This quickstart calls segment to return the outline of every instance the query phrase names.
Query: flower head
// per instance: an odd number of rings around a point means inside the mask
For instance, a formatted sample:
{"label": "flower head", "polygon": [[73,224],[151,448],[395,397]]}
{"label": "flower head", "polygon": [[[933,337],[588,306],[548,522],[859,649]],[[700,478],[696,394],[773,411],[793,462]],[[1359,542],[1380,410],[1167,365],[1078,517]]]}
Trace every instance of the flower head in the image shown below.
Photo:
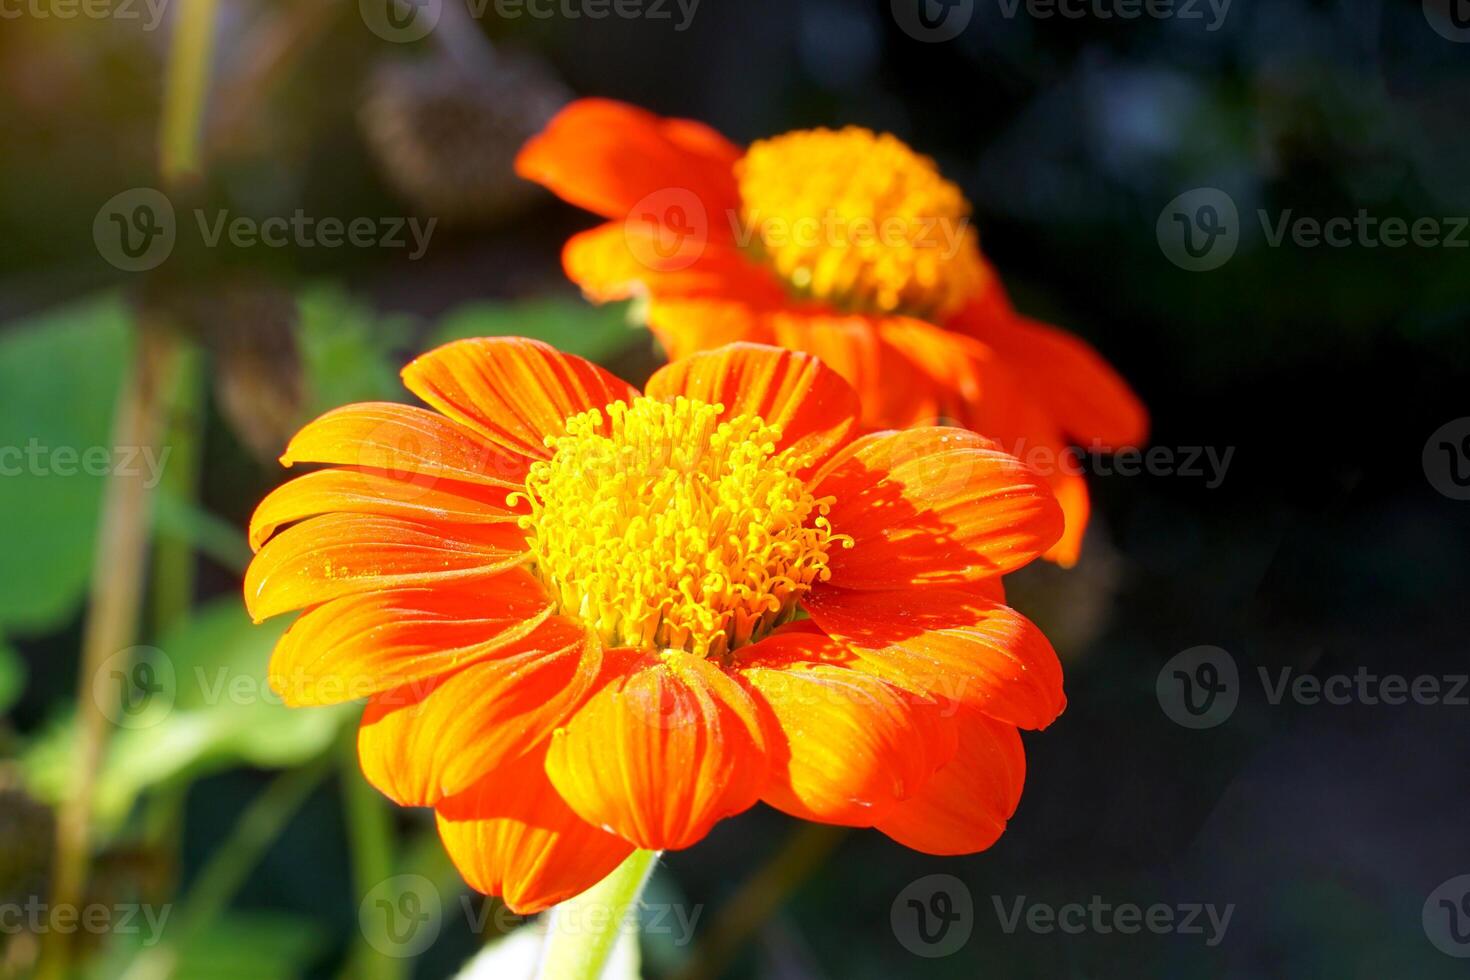
{"label": "flower head", "polygon": [[1087,488],[1068,446],[1076,442],[1097,450],[1136,445],[1146,438],[1147,415],[1134,394],[1099,355],[1076,337],[1017,314],[978,245],[965,195],[934,164],[893,136],[855,127],[798,131],[757,141],[743,151],[701,123],[658,117],[622,103],[587,98],[570,105],[522,149],[518,173],[613,221],[569,240],[562,256],[567,273],[596,301],[646,296],[648,324],[674,359],[737,340],[774,344],[819,355],[859,391],[865,428],[908,427],[944,418],[985,434],[1045,472],[1066,513],[1066,528],[1047,556],[1068,565],[1078,556],[1089,510]]}
{"label": "flower head", "polygon": [[1004,603],[999,578],[1051,546],[1063,520],[1049,487],[1028,468],[969,431],[940,427],[859,435],[857,395],[843,378],[808,354],[740,343],[663,367],[641,394],[592,364],[528,339],[460,341],[422,356],[404,370],[405,383],[435,410],[388,404],[347,405],[309,424],[291,441],[282,461],[330,464],[287,483],[263,500],[252,521],[245,601],[256,620],[304,608],[273,654],[270,682],[289,704],[305,706],[368,698],[358,740],[363,773],[399,804],[434,807],[445,846],[469,883],[529,913],[586,890],[635,849],[684,848],[759,799],[803,819],[871,827],[932,854],[982,850],[997,838],[1018,802],[1025,766],[1016,729],[1045,727],[1063,708],[1060,665],[1043,635]]}

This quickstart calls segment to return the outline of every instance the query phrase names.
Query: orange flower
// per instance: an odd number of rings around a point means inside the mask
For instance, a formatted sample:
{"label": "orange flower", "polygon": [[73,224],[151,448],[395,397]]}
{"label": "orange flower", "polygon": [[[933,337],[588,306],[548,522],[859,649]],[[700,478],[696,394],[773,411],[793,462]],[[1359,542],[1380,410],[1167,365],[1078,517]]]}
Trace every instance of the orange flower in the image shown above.
{"label": "orange flower", "polygon": [[270,683],[290,705],[320,705],[367,697],[358,744],[365,777],[400,805],[434,807],[445,846],[468,882],[524,913],[546,908],[597,883],[635,849],[685,848],[759,799],[800,818],[876,828],[908,846],[939,855],[977,851],[996,840],[1019,800],[1025,764],[1017,728],[1044,728],[1064,707],[1059,660],[1035,626],[1004,604],[999,577],[1038,556],[1060,534],[1062,515],[1047,485],[1028,468],[967,430],[937,427],[856,436],[858,396],[841,377],[808,354],[742,343],[673,363],[654,374],[642,395],[595,365],[530,339],[500,338],[456,342],[420,357],[403,370],[404,383],[436,411],[393,404],[351,404],[311,422],[291,442],[281,461],[332,464],[282,485],[262,502],[253,518],[245,600],[256,621],[304,608],[270,661]]}
{"label": "orange flower", "polygon": [[571,104],[521,150],[516,171],[569,201],[614,221],[571,238],[562,255],[567,273],[594,301],[647,297],[647,322],[673,359],[739,339],[774,344],[819,355],[858,389],[866,427],[906,427],[944,417],[985,434],[1047,474],[1066,514],[1066,529],[1047,557],[1068,565],[1076,561],[1089,513],[1089,496],[1070,442],[1105,451],[1145,441],[1146,411],[1128,387],[1093,349],[1073,335],[1017,314],[978,245],[966,198],[936,167],[892,136],[857,128],[799,131],[757,142],[744,151],[699,122],[658,117],[626,104],[589,98]]}

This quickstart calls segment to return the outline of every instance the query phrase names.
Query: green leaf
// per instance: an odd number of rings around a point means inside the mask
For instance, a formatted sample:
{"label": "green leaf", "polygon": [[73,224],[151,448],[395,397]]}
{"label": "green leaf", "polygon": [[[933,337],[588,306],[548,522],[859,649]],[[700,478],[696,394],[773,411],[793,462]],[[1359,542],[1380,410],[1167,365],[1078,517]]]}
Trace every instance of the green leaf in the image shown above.
{"label": "green leaf", "polygon": [[579,355],[595,362],[602,362],[646,338],[647,334],[630,322],[630,303],[614,303],[598,306],[580,300],[561,298],[542,298],[511,303],[477,302],[458,308],[445,316],[432,333],[430,346],[437,346],[458,339],[493,336],[527,336],[544,341],[561,350]]}
{"label": "green leaf", "polygon": [[109,980],[130,976],[168,976],[204,980],[292,980],[307,974],[312,963],[327,947],[327,936],[321,927],[304,919],[273,913],[234,910],[229,916],[215,921],[177,950],[167,944],[171,922],[184,911],[168,905],[154,905],[129,917],[128,933],[118,932],[87,972],[88,980]]}
{"label": "green leaf", "polygon": [[[156,648],[136,648],[129,662],[114,663],[95,689],[119,726],[111,740],[97,784],[97,818],[112,827],[127,814],[140,794],[153,786],[242,765],[281,769],[312,760],[330,747],[344,724],[361,710],[355,704],[306,709],[287,709],[266,684],[266,669],[271,649],[288,624],[279,620],[261,627],[251,624],[239,600],[231,596],[205,606],[161,638]],[[33,746],[24,763],[33,791],[46,800],[57,800],[66,789],[76,725],[64,719]],[[116,710],[125,691],[135,707],[130,712]],[[147,660],[147,674],[139,675],[135,664]]]}
{"label": "green leaf", "polygon": [[0,339],[0,513],[7,517],[6,547],[0,550],[0,629],[38,633],[59,626],[77,609],[87,587],[105,472],[127,460],[111,448],[112,417],[123,372],[131,357],[130,313],[119,298],[112,296],[84,301],[11,325]]}
{"label": "green leaf", "polygon": [[0,641],[0,714],[4,713],[18,700],[24,689],[27,675],[26,667],[17,652]]}
{"label": "green leaf", "polygon": [[402,316],[381,316],[369,306],[334,286],[308,288],[298,297],[299,325],[298,335],[311,417],[334,407],[358,401],[403,401],[406,395],[399,380],[394,351],[407,345],[412,337],[411,321]]}

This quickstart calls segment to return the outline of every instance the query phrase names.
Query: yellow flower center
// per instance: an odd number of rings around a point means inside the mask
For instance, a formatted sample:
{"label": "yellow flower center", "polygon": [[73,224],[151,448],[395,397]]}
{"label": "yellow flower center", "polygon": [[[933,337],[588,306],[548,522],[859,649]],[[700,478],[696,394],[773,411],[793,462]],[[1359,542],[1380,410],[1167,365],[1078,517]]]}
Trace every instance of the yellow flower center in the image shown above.
{"label": "yellow flower center", "polygon": [[817,581],[828,578],[828,549],[851,540],[833,533],[825,515],[832,498],[816,498],[794,471],[801,461],[774,451],[781,431],[755,415],[718,420],[723,407],[681,397],[671,402],[639,398],[568,418],[565,435],[546,439],[552,457],[530,466],[524,495],[531,513],[522,519],[536,570],[563,612],[580,618],[609,645],[683,651],[715,658],[755,641],[795,615],[797,600]]}
{"label": "yellow flower center", "polygon": [[918,154],[893,136],[851,126],[838,131],[822,129],[798,131],[754,143],[737,166],[743,226],[781,275],[798,292],[853,311],[931,316],[947,314],[984,286],[989,275],[969,221],[970,207],[959,188],[941,176],[933,160]]}

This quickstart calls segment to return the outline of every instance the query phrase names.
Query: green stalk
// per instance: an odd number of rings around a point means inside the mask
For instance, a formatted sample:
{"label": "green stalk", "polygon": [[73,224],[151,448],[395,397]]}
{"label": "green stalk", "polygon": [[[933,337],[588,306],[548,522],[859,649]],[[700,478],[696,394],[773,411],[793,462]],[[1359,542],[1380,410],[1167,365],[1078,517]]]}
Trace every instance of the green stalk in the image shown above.
{"label": "green stalk", "polygon": [[[71,785],[58,810],[50,898],[53,908],[78,906],[85,892],[91,853],[91,819],[97,777],[112,727],[93,691],[93,681],[109,657],[134,643],[147,556],[152,494],[141,475],[114,471],[107,477],[93,559],[91,586],[82,641],[77,696],[77,738]],[[165,331],[139,321],[132,369],[125,381],[114,418],[113,445],[155,447],[161,424],[161,393],[177,347]],[[71,933],[52,929],[43,937],[39,975],[44,980],[66,976],[71,966]]]}
{"label": "green stalk", "polygon": [[[345,740],[341,763],[345,814],[354,883],[360,900],[374,887],[394,876],[396,868],[391,815],[382,796],[366,782],[360,771],[355,739]],[[387,943],[385,919],[370,916],[363,926],[371,924],[384,931],[376,944],[364,935],[352,952],[350,976],[364,980],[401,980],[406,977],[412,960],[386,956],[378,950]]]}
{"label": "green stalk", "polygon": [[660,852],[639,850],[632,853],[618,868],[591,889],[554,907],[550,914],[537,980],[598,980],[622,934],[622,927],[635,908]]}
{"label": "green stalk", "polygon": [[[167,410],[167,429],[163,442],[170,450],[169,464],[164,470],[160,493],[180,507],[191,506],[196,497],[199,474],[199,438],[202,421],[201,355],[197,346],[181,343]],[[189,536],[179,530],[160,527],[155,531],[152,591],[153,633],[160,636],[183,618],[192,603],[194,584],[194,548]]]}
{"label": "green stalk", "polygon": [[201,130],[203,123],[203,108],[210,81],[210,66],[213,50],[216,0],[179,0],[171,37],[159,148],[161,173],[166,183],[170,184],[201,173]]}

